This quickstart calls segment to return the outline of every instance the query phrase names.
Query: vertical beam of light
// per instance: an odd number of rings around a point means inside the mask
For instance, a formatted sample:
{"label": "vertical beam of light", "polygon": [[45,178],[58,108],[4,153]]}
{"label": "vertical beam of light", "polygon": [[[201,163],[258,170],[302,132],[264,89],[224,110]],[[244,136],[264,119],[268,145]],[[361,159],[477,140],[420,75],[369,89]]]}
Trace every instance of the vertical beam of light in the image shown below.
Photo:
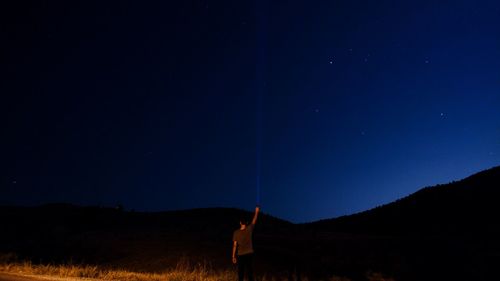
{"label": "vertical beam of light", "polygon": [[263,97],[266,91],[266,83],[265,79],[267,59],[267,37],[268,39],[267,30],[267,17],[268,9],[266,0],[256,0],[256,5],[255,9],[256,17],[256,69],[255,67],[256,75],[256,111],[256,202],[259,206],[261,202],[261,181],[262,159],[262,144],[263,110]]}
{"label": "vertical beam of light", "polygon": [[261,183],[262,149],[262,94],[261,92],[257,94],[257,101],[256,124],[256,202],[259,206],[261,202],[260,199]]}

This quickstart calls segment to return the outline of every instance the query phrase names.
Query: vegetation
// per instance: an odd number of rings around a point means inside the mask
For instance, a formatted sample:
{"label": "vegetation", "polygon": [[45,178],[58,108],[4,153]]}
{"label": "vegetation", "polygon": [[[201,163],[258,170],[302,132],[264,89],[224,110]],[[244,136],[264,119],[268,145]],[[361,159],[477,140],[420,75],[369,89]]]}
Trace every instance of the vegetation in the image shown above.
{"label": "vegetation", "polygon": [[[101,280],[143,281],[227,281],[232,281],[237,280],[236,271],[227,270],[221,271],[217,271],[213,269],[207,264],[199,264],[192,266],[184,261],[180,261],[175,268],[158,273],[134,272],[119,269],[109,270],[102,269],[97,266],[81,265],[36,265],[29,262],[19,263],[0,263],[0,272],[24,275],[46,276],[60,278],[75,278]],[[268,281],[290,280],[290,276],[264,276],[256,280]],[[373,274],[371,273],[367,275],[368,280],[379,281],[391,281],[394,279],[385,279],[379,274]],[[343,277],[333,276],[323,281],[350,281],[350,279]],[[292,280],[299,280],[306,281],[311,280],[306,276],[297,277],[295,273],[291,275]]]}

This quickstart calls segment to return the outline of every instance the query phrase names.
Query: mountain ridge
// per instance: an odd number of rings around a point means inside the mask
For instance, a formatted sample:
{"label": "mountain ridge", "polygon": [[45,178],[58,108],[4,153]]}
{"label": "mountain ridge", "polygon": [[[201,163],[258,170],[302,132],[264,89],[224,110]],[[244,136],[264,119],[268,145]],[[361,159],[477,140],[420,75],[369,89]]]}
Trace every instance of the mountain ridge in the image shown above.
{"label": "mountain ridge", "polygon": [[[395,201],[358,213],[334,218],[315,221],[303,225],[320,230],[377,234],[402,234],[406,235],[412,233],[450,233],[454,231],[460,231],[468,233],[479,230],[496,233],[500,232],[500,225],[495,222],[495,216],[500,210],[497,203],[500,199],[500,165],[471,175],[463,179],[445,184],[440,184],[423,188],[409,195]],[[422,228],[427,225],[427,229]]]}
{"label": "mountain ridge", "polygon": [[[424,188],[399,200],[358,214],[303,224],[296,224],[262,213],[259,219],[254,236],[255,249],[258,256],[255,269],[260,273],[303,272],[316,281],[332,274],[348,276],[353,280],[367,280],[363,276],[370,271],[383,272],[399,280],[486,280],[479,277],[492,272],[500,260],[499,223],[496,215],[500,212],[498,205],[500,178],[500,167],[494,167],[455,182]],[[35,207],[0,206],[0,220],[2,224],[0,235],[0,253],[12,253],[20,261],[30,261],[43,264],[55,264],[72,262],[96,265],[105,268],[125,268],[132,271],[161,272],[166,268],[175,267],[176,263],[186,257],[194,264],[208,261],[216,269],[232,269],[231,259],[232,234],[239,226],[240,215],[251,216],[252,212],[234,208],[204,208],[159,212],[144,212],[126,211],[122,208],[84,207],[61,203]]]}

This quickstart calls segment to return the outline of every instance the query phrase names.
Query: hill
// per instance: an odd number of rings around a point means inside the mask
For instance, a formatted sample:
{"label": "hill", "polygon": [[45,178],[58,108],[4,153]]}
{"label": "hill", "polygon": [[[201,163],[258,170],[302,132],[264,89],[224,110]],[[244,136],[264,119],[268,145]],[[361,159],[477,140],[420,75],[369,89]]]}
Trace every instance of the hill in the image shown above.
{"label": "hill", "polygon": [[500,212],[500,167],[496,167],[483,171],[461,180],[447,184],[424,188],[415,193],[396,201],[367,211],[352,215],[305,224],[311,228],[318,230],[370,234],[399,235],[462,235],[497,236],[500,232],[500,222],[497,217]]}
{"label": "hill", "polygon": [[[282,276],[290,273],[305,274],[312,280],[320,280],[332,275],[347,276],[351,280],[366,280],[368,272],[381,272],[398,280],[490,280],[500,259],[499,203],[500,167],[495,167],[456,182],[426,188],[392,203],[354,215],[304,224],[295,224],[261,213],[254,236],[256,254],[256,274]],[[238,221],[241,214],[251,217],[252,213],[232,208],[213,208],[151,213],[127,211],[114,208],[86,207],[63,204],[53,204],[37,207],[0,207],[0,262],[4,253],[14,253],[3,256],[20,261],[30,261],[34,263],[70,263],[96,265],[106,269],[123,269],[142,272],[160,272],[176,266],[180,261],[194,264],[207,262],[212,267],[218,269],[231,269],[231,240],[233,231],[239,227]]]}
{"label": "hill", "polygon": [[[160,271],[167,267],[175,265],[182,257],[188,257],[192,263],[209,261],[219,267],[229,266],[233,231],[239,227],[239,219],[242,214],[251,218],[252,214],[243,210],[227,208],[213,208],[151,213],[129,212],[114,208],[84,207],[65,204],[51,204],[38,207],[0,207],[0,221],[2,221],[2,230],[0,234],[0,252],[14,252],[20,259],[46,263],[64,263],[70,260],[76,263],[97,264],[102,266],[126,268],[141,271]],[[279,235],[292,227],[291,223],[261,213],[257,238],[261,240],[261,245],[266,246],[266,238],[271,232],[273,236]]]}

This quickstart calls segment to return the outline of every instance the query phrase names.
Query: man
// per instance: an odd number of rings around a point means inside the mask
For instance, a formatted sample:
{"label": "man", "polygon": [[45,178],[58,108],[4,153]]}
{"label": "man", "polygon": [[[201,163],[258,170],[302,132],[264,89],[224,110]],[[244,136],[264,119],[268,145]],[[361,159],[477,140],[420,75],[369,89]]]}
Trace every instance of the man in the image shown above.
{"label": "man", "polygon": [[[250,225],[245,218],[240,219],[240,229],[234,231],[233,236],[233,241],[232,260],[234,264],[238,263],[238,275],[239,281],[243,281],[245,271],[247,272],[248,280],[250,281],[254,281],[253,272],[253,253],[254,253],[252,241],[252,236],[255,224],[257,220],[258,214],[260,210],[260,206],[256,206],[254,216]],[[235,255],[237,250],[237,256]]]}

